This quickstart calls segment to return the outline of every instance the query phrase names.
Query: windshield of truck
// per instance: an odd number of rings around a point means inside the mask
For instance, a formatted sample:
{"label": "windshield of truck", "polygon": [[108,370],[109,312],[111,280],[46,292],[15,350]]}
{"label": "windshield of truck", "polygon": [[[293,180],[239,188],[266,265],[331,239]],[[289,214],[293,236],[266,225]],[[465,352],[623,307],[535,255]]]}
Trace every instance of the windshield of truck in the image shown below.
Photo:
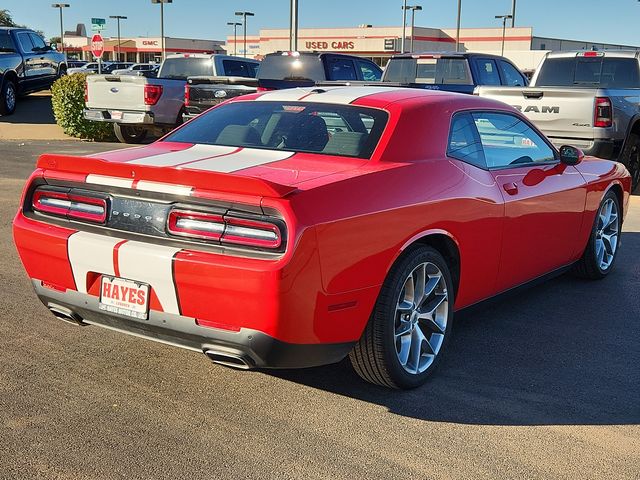
{"label": "windshield of truck", "polygon": [[463,58],[394,58],[389,61],[382,81],[389,82],[433,84],[456,84],[469,85],[473,84],[467,60]]}
{"label": "windshield of truck", "polygon": [[316,55],[299,55],[299,56],[275,54],[266,56],[261,63],[258,69],[257,78],[261,79],[278,80],[304,80],[319,81],[326,80],[325,71],[320,57]]}
{"label": "windshield of truck", "polygon": [[192,144],[218,145],[256,149],[278,150],[363,158],[369,158],[377,145],[387,120],[388,114],[381,110],[349,105],[297,102],[257,101],[242,101],[225,104],[204,113],[169,135],[164,140],[170,142],[182,142]]}
{"label": "windshield of truck", "polygon": [[621,58],[600,56],[594,57],[571,57],[548,58],[542,64],[536,82],[536,86],[562,87],[571,86],[583,86],[605,88],[640,88],[640,74],[638,66],[638,60],[634,58]]}
{"label": "windshield of truck", "polygon": [[213,59],[208,57],[207,58],[191,57],[177,57],[175,58],[169,58],[165,60],[160,69],[158,76],[159,78],[176,79],[185,80],[190,76],[209,76],[213,75]]}

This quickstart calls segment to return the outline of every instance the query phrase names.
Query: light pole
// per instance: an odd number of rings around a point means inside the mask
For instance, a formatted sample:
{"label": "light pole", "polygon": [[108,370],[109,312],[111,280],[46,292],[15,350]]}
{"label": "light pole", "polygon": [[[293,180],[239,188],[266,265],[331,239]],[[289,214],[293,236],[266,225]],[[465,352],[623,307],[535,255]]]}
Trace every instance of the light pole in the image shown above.
{"label": "light pole", "polygon": [[506,31],[506,22],[507,20],[512,18],[512,15],[508,14],[510,15],[496,15],[495,18],[498,19],[502,19],[503,26],[502,35],[502,43],[501,56],[504,56],[505,35]]}
{"label": "light pole", "polygon": [[246,59],[247,53],[246,37],[247,29],[247,17],[250,16],[254,16],[254,13],[246,11],[242,11],[240,12],[235,12],[236,17],[237,16],[242,16],[243,18],[243,38],[244,50],[243,55]]}
{"label": "light pole", "polygon": [[108,18],[116,19],[117,21],[117,28],[118,48],[117,53],[118,57],[118,61],[122,61],[121,56],[121,43],[120,24],[120,20],[123,20],[128,18],[125,16],[117,15],[113,15]]}
{"label": "light pole", "polygon": [[234,56],[238,55],[237,54],[237,26],[239,26],[243,24],[239,22],[227,22],[228,27],[229,26],[233,26],[234,38]]}
{"label": "light pole", "polygon": [[512,15],[511,22],[511,28],[514,28],[515,26],[516,8],[516,0],[512,0],[512,10],[511,17]]}
{"label": "light pole", "polygon": [[457,19],[456,41],[456,52],[460,52],[460,38],[461,16],[461,6],[462,0],[458,0]]}
{"label": "light pole", "polygon": [[67,57],[66,51],[64,47],[64,40],[63,17],[63,8],[69,8],[71,4],[61,3],[55,3],[50,6],[59,9],[60,23],[60,41],[62,52],[65,56],[65,60]]}
{"label": "light pole", "polygon": [[408,6],[407,8],[411,10],[412,11],[411,22],[411,35],[410,50],[412,54],[414,51],[414,35],[415,17],[415,13],[416,11],[420,11],[422,10],[422,6],[417,5],[415,6]]}
{"label": "light pole", "polygon": [[162,60],[164,60],[166,55],[165,48],[164,24],[164,3],[173,3],[173,0],[151,0],[152,4],[160,4],[161,18],[161,52]]}
{"label": "light pole", "polygon": [[406,16],[407,4],[407,0],[404,0],[402,8],[403,12],[402,30],[401,49],[401,53],[405,53],[406,30]]}
{"label": "light pole", "polygon": [[297,41],[298,37],[298,0],[291,0],[290,11],[290,51],[297,51],[298,49]]}

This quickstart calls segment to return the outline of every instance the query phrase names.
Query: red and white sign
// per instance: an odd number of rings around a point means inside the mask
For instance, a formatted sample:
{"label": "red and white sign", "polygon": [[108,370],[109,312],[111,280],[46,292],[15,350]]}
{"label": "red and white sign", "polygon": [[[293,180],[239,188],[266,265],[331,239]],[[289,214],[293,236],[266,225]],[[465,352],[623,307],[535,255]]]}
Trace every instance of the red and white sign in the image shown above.
{"label": "red and white sign", "polygon": [[91,51],[95,58],[99,58],[103,55],[104,51],[104,42],[103,37],[99,34],[93,34],[91,41]]}
{"label": "red and white sign", "polygon": [[104,276],[103,275],[101,285],[99,309],[140,319],[147,319],[149,296],[149,285],[116,277]]}

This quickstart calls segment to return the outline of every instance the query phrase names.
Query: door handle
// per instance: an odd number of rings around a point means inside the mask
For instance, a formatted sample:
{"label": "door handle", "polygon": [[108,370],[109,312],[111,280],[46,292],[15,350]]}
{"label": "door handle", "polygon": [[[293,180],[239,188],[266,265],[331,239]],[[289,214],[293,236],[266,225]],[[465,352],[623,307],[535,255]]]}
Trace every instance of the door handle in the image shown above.
{"label": "door handle", "polygon": [[503,189],[510,195],[514,195],[518,193],[518,188],[516,184],[512,182],[507,183],[503,184]]}

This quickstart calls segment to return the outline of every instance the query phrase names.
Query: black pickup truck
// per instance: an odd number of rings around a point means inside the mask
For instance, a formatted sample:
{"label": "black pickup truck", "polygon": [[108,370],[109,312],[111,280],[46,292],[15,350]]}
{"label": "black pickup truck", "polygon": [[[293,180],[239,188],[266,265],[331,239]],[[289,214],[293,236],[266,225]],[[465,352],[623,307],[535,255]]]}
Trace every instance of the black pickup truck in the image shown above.
{"label": "black pickup truck", "polygon": [[54,50],[34,31],[22,28],[0,27],[0,115],[10,115],[15,111],[17,96],[37,91],[48,89],[56,79],[65,74],[67,68],[64,55]]}

